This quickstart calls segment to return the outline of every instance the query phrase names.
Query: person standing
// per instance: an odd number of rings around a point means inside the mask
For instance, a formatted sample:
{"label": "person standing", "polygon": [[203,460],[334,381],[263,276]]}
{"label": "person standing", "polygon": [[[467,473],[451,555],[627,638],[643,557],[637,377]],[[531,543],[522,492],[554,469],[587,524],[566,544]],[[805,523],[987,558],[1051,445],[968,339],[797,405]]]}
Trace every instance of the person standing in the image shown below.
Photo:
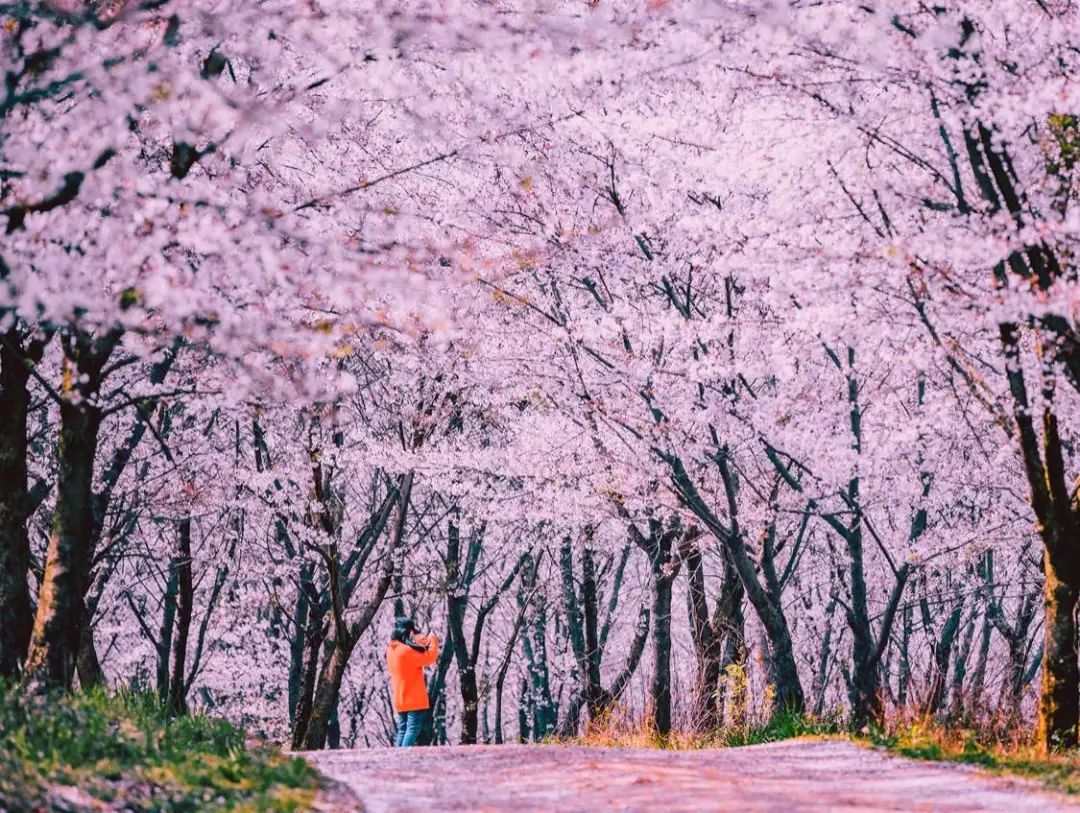
{"label": "person standing", "polygon": [[397,617],[387,650],[386,657],[390,676],[393,707],[397,715],[397,728],[394,747],[408,747],[416,745],[430,714],[430,707],[423,667],[433,664],[438,656],[439,649],[437,636],[427,635],[412,637],[416,630],[413,620],[407,617]]}

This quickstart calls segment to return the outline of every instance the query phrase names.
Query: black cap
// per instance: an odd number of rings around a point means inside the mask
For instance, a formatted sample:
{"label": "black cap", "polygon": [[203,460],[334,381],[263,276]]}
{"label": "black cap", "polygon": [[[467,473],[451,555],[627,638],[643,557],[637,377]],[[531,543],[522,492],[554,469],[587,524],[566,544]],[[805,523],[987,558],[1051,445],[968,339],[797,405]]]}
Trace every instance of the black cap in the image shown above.
{"label": "black cap", "polygon": [[400,640],[405,636],[415,632],[417,628],[412,618],[407,616],[400,616],[395,619],[393,638]]}

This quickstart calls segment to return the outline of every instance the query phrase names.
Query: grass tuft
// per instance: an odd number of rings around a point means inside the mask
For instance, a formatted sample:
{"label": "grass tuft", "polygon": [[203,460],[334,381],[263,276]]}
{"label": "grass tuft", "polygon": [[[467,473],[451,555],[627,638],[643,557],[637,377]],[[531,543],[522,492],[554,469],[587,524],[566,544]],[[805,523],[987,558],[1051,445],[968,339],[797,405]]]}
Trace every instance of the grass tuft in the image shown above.
{"label": "grass tuft", "polygon": [[14,686],[0,685],[0,809],[92,808],[95,800],[106,805],[122,802],[124,811],[261,811],[291,813],[311,807],[320,778],[307,763],[262,746],[247,748],[243,731],[223,720],[197,714],[171,719],[153,695],[97,690],[79,694],[29,695]]}
{"label": "grass tuft", "polygon": [[553,741],[557,743],[604,747],[661,748],[671,750],[694,750],[706,748],[724,748],[767,743],[802,737],[835,735],[844,731],[838,718],[816,718],[810,715],[779,712],[770,718],[756,725],[734,726],[711,732],[675,731],[663,737],[647,723],[632,723],[613,715],[602,725],[591,724],[583,735],[567,740]]}
{"label": "grass tuft", "polygon": [[996,773],[1019,776],[1037,781],[1051,789],[1072,794],[1080,794],[1080,750],[1049,754],[1044,753],[1033,744],[1033,732],[1026,728],[1016,728],[1008,737],[960,726],[951,726],[929,719],[890,721],[882,727],[873,728],[864,740],[897,754],[916,759],[956,762],[980,767]]}

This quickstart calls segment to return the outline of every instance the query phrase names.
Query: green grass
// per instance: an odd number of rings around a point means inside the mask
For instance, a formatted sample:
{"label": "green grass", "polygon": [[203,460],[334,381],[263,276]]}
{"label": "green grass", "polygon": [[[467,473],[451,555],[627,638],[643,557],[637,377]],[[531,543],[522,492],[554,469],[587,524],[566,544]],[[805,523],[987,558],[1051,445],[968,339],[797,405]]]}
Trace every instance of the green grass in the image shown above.
{"label": "green grass", "polygon": [[170,719],[153,696],[101,691],[69,695],[31,696],[14,686],[0,686],[0,808],[15,811],[54,807],[57,793],[85,794],[104,803],[123,801],[124,810],[182,812],[207,810],[288,813],[309,808],[320,782],[317,774],[304,760],[285,757],[269,747],[246,747],[244,733],[225,720],[199,715]]}
{"label": "green grass", "polygon": [[835,717],[816,718],[805,714],[798,714],[787,711],[780,711],[763,725],[742,729],[722,730],[713,736],[715,747],[735,747],[773,742],[802,737],[827,736],[835,735],[843,730],[841,722]]}
{"label": "green grass", "polygon": [[938,723],[923,721],[916,721],[874,730],[863,740],[897,754],[916,759],[957,762],[977,766],[995,773],[1018,776],[1034,780],[1051,789],[1071,794],[1080,794],[1080,751],[1075,750],[1050,754],[1040,753],[1023,731],[1016,739],[1006,740],[962,727],[948,727]]}

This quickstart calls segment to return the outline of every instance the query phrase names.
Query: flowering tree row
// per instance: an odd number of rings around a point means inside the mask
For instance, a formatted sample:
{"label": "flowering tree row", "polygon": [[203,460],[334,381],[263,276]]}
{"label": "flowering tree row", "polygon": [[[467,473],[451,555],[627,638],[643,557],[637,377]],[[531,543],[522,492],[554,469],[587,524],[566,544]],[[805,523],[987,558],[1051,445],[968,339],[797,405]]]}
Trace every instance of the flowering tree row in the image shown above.
{"label": "flowering tree row", "polygon": [[778,710],[844,714],[858,727],[897,708],[963,719],[1036,717],[1042,745],[1075,746],[1080,715],[1075,613],[1080,587],[1076,438],[1080,385],[1075,210],[1077,13],[1067,5],[1039,2],[922,4],[550,3],[527,8],[487,3],[128,3],[59,2],[0,6],[5,67],[0,205],[6,237],[0,252],[0,670],[40,687],[130,682],[152,688],[179,714],[194,703],[248,718],[299,747],[383,742],[392,725],[380,644],[394,614],[411,613],[445,640],[431,679],[435,740],[490,741],[571,733],[624,711],[666,734],[675,727],[714,728]]}

